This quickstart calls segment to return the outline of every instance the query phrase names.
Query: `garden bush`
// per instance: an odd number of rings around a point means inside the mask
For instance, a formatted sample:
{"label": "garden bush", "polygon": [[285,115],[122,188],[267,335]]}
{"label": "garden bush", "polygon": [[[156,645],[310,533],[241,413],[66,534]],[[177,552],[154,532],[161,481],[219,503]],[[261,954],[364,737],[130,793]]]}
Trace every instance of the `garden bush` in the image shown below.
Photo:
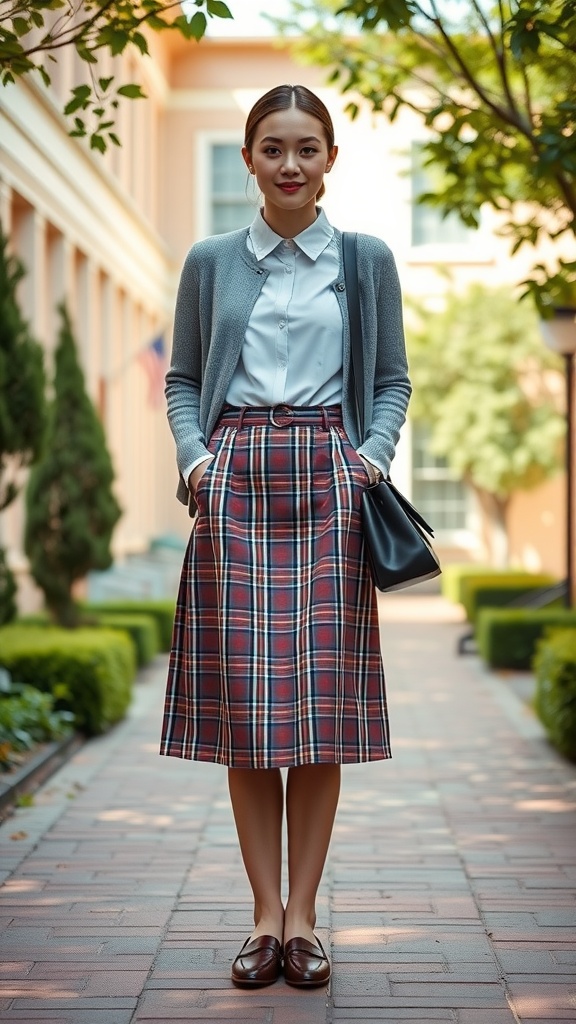
{"label": "garden bush", "polygon": [[33,748],[36,744],[62,738],[71,733],[75,715],[68,711],[58,711],[54,709],[55,699],[52,694],[40,692],[36,687],[12,682],[8,673],[0,668],[0,770],[8,769],[20,760],[23,752]]}
{"label": "garden bush", "polygon": [[468,621],[475,623],[480,607],[503,607],[534,590],[551,586],[557,582],[551,575],[543,574],[506,573],[498,577],[480,576],[473,578],[469,578],[462,583],[462,600]]}
{"label": "garden bush", "polygon": [[89,613],[91,619],[95,619],[95,624],[107,628],[122,630],[129,634],[136,650],[137,665],[141,667],[147,664],[155,657],[159,650],[159,631],[156,619],[151,615],[132,613],[108,612],[93,611]]}
{"label": "garden bush", "polygon": [[551,631],[538,643],[534,664],[536,679],[536,690],[535,707],[538,715],[547,730],[550,740],[559,751],[572,760],[576,760],[576,628]]}
{"label": "garden bush", "polygon": [[123,717],[130,702],[132,684],[136,669],[135,650],[130,637],[115,630],[100,628],[69,630],[53,627],[10,625],[0,629],[0,664],[20,683],[32,685],[45,692],[52,693],[57,702],[57,707],[72,711],[78,728],[90,736],[100,733]]}
{"label": "garden bush", "polygon": [[537,610],[484,608],[479,610],[475,634],[479,652],[490,667],[526,670],[530,669],[537,642],[549,627],[576,627],[576,610],[546,608]]}
{"label": "garden bush", "polygon": [[442,595],[448,600],[456,604],[461,603],[462,599],[461,592],[462,583],[465,579],[490,573],[496,574],[497,570],[492,569],[490,566],[480,565],[473,563],[451,563],[442,566],[443,570],[440,580]]}
{"label": "garden bush", "polygon": [[175,612],[175,603],[173,599],[161,600],[111,600],[102,602],[85,604],[83,608],[89,612],[119,613],[126,614],[140,613],[153,616],[156,620],[159,632],[160,650],[169,652],[171,645],[173,624]]}

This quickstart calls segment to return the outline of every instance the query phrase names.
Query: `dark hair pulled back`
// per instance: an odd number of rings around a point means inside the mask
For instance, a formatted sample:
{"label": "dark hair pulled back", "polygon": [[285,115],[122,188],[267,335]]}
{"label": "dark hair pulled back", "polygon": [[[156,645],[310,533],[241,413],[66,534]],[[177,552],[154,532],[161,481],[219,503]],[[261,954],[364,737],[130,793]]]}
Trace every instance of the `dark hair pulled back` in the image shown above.
{"label": "dark hair pulled back", "polygon": [[[249,112],[246,123],[244,144],[247,151],[251,153],[257,128],[260,122],[266,117],[271,114],[294,107],[318,119],[322,126],[329,152],[334,146],[334,127],[329,111],[320,98],[305,86],[288,84],[275,87],[258,99]],[[323,183],[315,198],[320,199],[325,191]]]}

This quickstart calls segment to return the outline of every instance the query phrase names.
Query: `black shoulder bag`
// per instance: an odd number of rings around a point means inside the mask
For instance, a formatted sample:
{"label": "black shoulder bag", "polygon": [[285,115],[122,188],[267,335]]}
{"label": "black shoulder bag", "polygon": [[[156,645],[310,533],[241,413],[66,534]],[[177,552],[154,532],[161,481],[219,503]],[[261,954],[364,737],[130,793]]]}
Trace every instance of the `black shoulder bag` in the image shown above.
{"label": "black shoulder bag", "polygon": [[[430,541],[434,531],[414,507],[387,478],[367,487],[362,496],[362,516],[365,545],[373,581],[379,591],[394,591],[437,576],[442,571]],[[350,330],[351,363],[350,370],[353,378],[357,417],[361,443],[365,438],[363,350],[358,280],[356,235],[343,232],[343,257]]]}

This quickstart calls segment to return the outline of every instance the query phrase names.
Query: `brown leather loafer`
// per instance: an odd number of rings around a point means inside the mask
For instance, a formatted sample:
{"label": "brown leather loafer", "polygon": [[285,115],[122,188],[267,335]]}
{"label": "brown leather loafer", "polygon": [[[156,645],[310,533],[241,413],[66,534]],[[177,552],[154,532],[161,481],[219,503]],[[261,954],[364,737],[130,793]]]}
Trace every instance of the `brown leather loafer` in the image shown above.
{"label": "brown leather loafer", "polygon": [[284,951],[284,974],[287,984],[298,987],[317,987],[325,984],[329,981],[331,974],[331,968],[330,963],[321,944],[317,938],[316,945],[303,938],[297,937],[291,939],[286,943]]}
{"label": "brown leather loafer", "polygon": [[262,935],[251,941],[247,939],[234,961],[232,966],[231,977],[234,984],[240,987],[255,987],[273,984],[280,977],[282,962],[282,949],[278,939],[269,935]]}

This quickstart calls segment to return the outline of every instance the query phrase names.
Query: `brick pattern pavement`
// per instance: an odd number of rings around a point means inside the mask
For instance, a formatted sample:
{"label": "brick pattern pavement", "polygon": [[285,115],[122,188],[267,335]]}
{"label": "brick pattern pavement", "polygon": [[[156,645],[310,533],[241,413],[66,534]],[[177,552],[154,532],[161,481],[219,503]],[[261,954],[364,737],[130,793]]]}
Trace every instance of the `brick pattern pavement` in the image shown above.
{"label": "brick pattern pavement", "polygon": [[156,753],[165,664],[144,673],[130,719],[108,735],[88,744],[40,790],[33,807],[21,809],[0,827],[0,864],[4,885],[0,899],[0,1021],[52,1024],[163,1024],[167,1021],[244,1021],[253,1024],[351,1024],[358,1021],[439,1022],[462,1024],[550,1024],[576,1020],[576,771],[549,749],[536,723],[504,680],[488,676],[473,658],[456,659],[454,612],[438,598],[404,595],[382,599],[382,631],[391,700],[394,754],[392,762],[346,768],[340,809],[320,900],[319,935],[331,945],[335,971],[329,991],[298,991],[283,984],[256,991],[237,991],[228,980],[231,960],[250,929],[250,901],[229,808],[225,769],[159,758]]}

